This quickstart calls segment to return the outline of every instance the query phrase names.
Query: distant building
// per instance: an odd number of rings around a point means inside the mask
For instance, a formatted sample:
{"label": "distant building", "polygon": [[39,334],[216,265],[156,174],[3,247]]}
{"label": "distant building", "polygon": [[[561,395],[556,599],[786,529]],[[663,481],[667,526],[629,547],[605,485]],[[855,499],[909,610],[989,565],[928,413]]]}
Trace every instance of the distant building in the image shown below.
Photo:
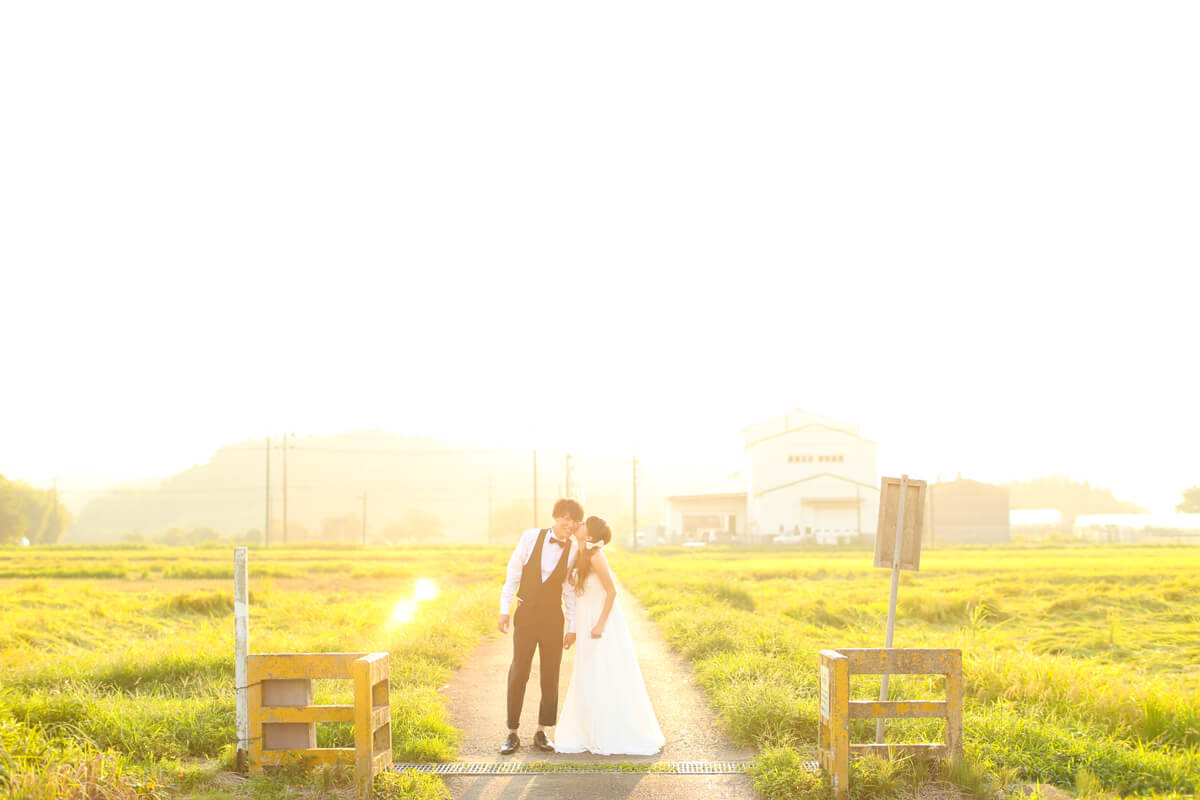
{"label": "distant building", "polygon": [[669,497],[666,504],[666,528],[669,541],[705,540],[718,541],[734,537],[747,542],[769,542],[780,534],[825,544],[836,544],[862,533],[874,535],[877,518],[879,494],[875,442],[861,436],[858,427],[801,409],[746,428],[744,468],[737,477],[744,487],[742,491]]}
{"label": "distant building", "polygon": [[935,545],[948,544],[1009,542],[1011,538],[1009,515],[1009,490],[1005,487],[959,478],[953,481],[930,484],[927,491],[927,513],[926,540]]}
{"label": "distant building", "polygon": [[1043,539],[1053,533],[1065,533],[1070,530],[1064,526],[1063,514],[1060,509],[1010,509],[1009,514],[1009,523],[1011,535],[1035,539]]}
{"label": "distant building", "polygon": [[741,492],[675,496],[666,498],[666,535],[668,543],[675,544],[690,541],[704,541],[708,542],[727,541],[743,535],[747,529],[746,508],[746,494]]}
{"label": "distant building", "polygon": [[1077,536],[1098,543],[1185,543],[1200,544],[1200,514],[1083,514],[1076,517],[1074,531]]}

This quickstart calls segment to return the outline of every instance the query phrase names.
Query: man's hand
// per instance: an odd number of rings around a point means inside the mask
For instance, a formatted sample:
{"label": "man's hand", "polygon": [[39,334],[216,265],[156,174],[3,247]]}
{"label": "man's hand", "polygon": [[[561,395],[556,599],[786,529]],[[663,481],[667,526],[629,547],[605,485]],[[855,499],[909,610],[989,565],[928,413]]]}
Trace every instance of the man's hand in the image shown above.
{"label": "man's hand", "polygon": [[499,617],[498,626],[498,630],[503,634],[508,634],[510,619],[510,614],[501,614]]}
{"label": "man's hand", "polygon": [[563,649],[569,649],[575,643],[576,639],[576,635],[573,631],[565,635]]}

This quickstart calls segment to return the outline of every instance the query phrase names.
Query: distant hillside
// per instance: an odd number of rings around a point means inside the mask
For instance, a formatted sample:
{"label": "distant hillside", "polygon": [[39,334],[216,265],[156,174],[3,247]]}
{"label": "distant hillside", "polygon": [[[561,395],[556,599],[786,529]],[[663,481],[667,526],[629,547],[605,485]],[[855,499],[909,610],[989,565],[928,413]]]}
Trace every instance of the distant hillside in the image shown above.
{"label": "distant hillside", "polygon": [[1100,513],[1147,513],[1145,509],[1133,503],[1116,499],[1111,490],[1092,486],[1088,483],[1071,481],[1067,476],[1055,476],[1038,477],[1029,481],[1004,484],[1010,491],[1009,506],[1013,509],[1055,508],[1062,511],[1064,527],[1073,528],[1075,519],[1079,514]]}
{"label": "distant hillside", "polygon": [[[489,526],[489,482],[494,536],[507,541],[532,524],[533,471],[531,451],[475,449],[456,443],[371,431],[290,440],[287,456],[289,540],[319,536],[332,518],[353,518],[342,527],[360,531],[364,492],[367,500],[368,535],[418,512],[437,517],[447,539],[486,540]],[[162,480],[157,489],[128,489],[107,492],[87,501],[67,539],[73,542],[116,541],[135,531],[149,538],[163,535],[168,529],[209,527],[227,536],[263,529],[265,515],[267,458],[264,440],[235,443],[217,450],[209,462]],[[617,535],[627,534],[631,516],[631,462],[621,457],[594,457],[575,455],[575,485],[583,488],[585,510],[608,517]],[[638,491],[638,528],[648,530],[661,519],[664,497],[695,485],[708,470],[672,467],[669,481],[653,468],[643,469]],[[548,524],[551,504],[563,491],[565,452],[538,451],[539,524]],[[277,541],[282,531],[283,455],[279,440],[275,440],[270,457],[272,535]]]}

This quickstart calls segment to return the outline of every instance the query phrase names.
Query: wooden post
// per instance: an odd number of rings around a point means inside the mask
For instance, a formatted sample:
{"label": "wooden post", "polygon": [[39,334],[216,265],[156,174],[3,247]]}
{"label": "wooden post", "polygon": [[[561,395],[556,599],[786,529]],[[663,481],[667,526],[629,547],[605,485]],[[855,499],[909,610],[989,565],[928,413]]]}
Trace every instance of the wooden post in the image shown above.
{"label": "wooden post", "polygon": [[963,683],[961,650],[950,651],[947,657],[946,690],[947,723],[946,734],[947,756],[951,759],[962,759],[962,709],[964,688]]}
{"label": "wooden post", "polygon": [[832,681],[829,712],[830,760],[830,771],[834,800],[847,800],[849,796],[849,753],[850,749],[849,736],[849,660],[845,658],[832,660]]}
{"label": "wooden post", "polygon": [[[893,645],[894,629],[897,607],[899,575],[905,520],[905,504],[909,477],[905,474],[900,478],[899,502],[897,514],[897,525],[893,549],[893,560],[890,590],[889,608],[885,636],[885,647],[890,649]],[[879,701],[884,702],[888,701],[889,687],[889,675],[885,673],[882,677]],[[884,718],[877,719],[876,734],[876,744],[884,743]]]}
{"label": "wooden post", "polygon": [[236,763],[239,772],[244,772],[246,767],[247,746],[250,739],[247,676],[247,659],[249,647],[248,614],[248,552],[246,547],[237,547],[235,551],[234,591],[235,640],[236,729],[237,745]]}
{"label": "wooden post", "polygon": [[371,787],[374,757],[372,721],[373,708],[370,663],[367,659],[363,658],[355,661],[351,664],[354,696],[354,718],[356,777],[356,800],[369,800]]}

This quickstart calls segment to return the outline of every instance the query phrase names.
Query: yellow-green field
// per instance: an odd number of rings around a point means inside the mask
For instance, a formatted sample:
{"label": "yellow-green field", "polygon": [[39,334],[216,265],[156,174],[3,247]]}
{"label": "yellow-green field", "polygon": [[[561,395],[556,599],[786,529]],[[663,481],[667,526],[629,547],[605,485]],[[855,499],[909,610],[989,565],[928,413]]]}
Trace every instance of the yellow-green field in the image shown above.
{"label": "yellow-green field", "polygon": [[[966,656],[965,762],[952,768],[872,760],[856,762],[852,776],[855,798],[908,797],[951,783],[953,793],[997,797],[1041,781],[1079,795],[1169,796],[1195,793],[1200,770],[1200,549],[1111,546],[935,550],[924,553],[921,572],[903,574],[896,646],[959,646]],[[346,796],[349,776],[334,769],[242,781],[233,774],[232,548],[59,548],[0,549],[0,798],[63,798],[90,782],[104,791],[79,797],[219,799]],[[869,552],[710,550],[613,551],[615,570],[696,668],[697,676],[734,738],[762,748],[755,783],[767,798],[821,797],[828,787],[805,768],[816,737],[816,654],[820,648],[882,645],[889,572],[872,568]],[[251,550],[252,648],[255,652],[389,650],[395,758],[404,761],[453,759],[456,738],[437,690],[491,628],[507,548],[451,547]],[[445,789],[435,778],[409,775],[386,786],[386,797],[439,798]],[[392,614],[421,578],[433,579],[441,591],[407,623]],[[893,739],[930,740],[942,736],[940,722],[909,721],[888,728]],[[893,681],[893,698],[936,696],[941,686],[916,678]],[[347,726],[321,725],[320,745],[349,745]],[[318,683],[318,702],[347,702],[346,686]],[[855,678],[856,694],[870,698],[879,684]],[[869,725],[856,722],[855,740],[870,740]]]}
{"label": "yellow-green field", "polygon": [[[943,777],[982,794],[1004,793],[1023,783],[1046,782],[1082,794],[1161,795],[1196,793],[1200,784],[1200,548],[1101,547],[954,549],[925,552],[920,573],[902,573],[895,646],[962,647],[967,697],[965,712],[965,762]],[[873,568],[871,553],[689,551],[665,549],[622,559],[618,569],[675,646],[691,660],[704,687],[736,738],[763,748],[757,783],[767,797],[793,797],[825,791],[799,765],[813,756],[816,733],[816,656],[823,647],[882,647],[890,571]],[[922,765],[862,762],[851,777],[860,797],[912,792],[905,782],[935,779]],[[889,723],[892,741],[937,741],[943,734],[943,722],[915,720]],[[893,681],[892,699],[938,696],[940,683],[916,678]],[[879,682],[859,677],[851,686],[863,700],[877,696]],[[853,741],[873,741],[873,723],[856,720]]]}
{"label": "yellow-green field", "polygon": [[[91,782],[104,791],[95,797],[129,798],[194,797],[291,797],[301,789],[314,796],[345,789],[348,776],[335,770],[313,776],[287,774],[242,783],[230,773],[234,751],[232,549],[0,549],[0,644],[0,797],[63,798]],[[437,690],[494,621],[496,575],[501,574],[506,553],[475,548],[412,548],[365,551],[342,549],[250,551],[251,641],[254,652],[390,651],[394,754],[404,762],[453,759],[456,738]],[[440,590],[436,598],[418,604],[412,621],[394,618],[395,604],[411,599],[418,579],[432,578]],[[347,725],[318,725],[319,746],[353,746],[352,732]],[[348,682],[318,681],[316,702],[350,702]],[[442,787],[437,779],[413,776],[406,796],[436,797]]]}

